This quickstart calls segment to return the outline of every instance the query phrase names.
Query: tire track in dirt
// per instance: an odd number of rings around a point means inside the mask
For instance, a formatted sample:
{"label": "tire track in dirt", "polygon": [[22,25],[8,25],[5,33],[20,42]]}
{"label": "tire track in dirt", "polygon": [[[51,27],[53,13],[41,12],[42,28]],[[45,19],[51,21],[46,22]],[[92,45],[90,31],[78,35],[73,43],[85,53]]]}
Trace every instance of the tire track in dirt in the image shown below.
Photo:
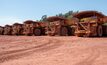
{"label": "tire track in dirt", "polygon": [[94,48],[94,47],[90,49],[91,51],[91,53],[88,53],[91,55],[87,57],[87,58],[80,62],[75,64],[76,65],[92,65],[95,61],[100,55],[100,50],[98,48]]}
{"label": "tire track in dirt", "polygon": [[30,48],[17,50],[4,52],[2,53],[0,53],[0,63],[6,62],[7,61],[21,58],[29,55],[36,52],[43,52],[48,51],[52,49],[54,49],[62,45],[63,44],[59,44],[60,40],[54,39],[49,39],[49,41],[48,42],[41,45],[35,46]]}
{"label": "tire track in dirt", "polygon": [[48,43],[40,44],[42,45],[35,46],[28,48],[16,50],[11,51],[7,51],[0,53],[0,56],[13,53],[25,51],[35,48],[41,47],[50,43],[50,40]]}
{"label": "tire track in dirt", "polygon": [[[9,42],[9,45],[2,46],[1,44],[0,48],[4,49],[3,50],[2,52],[1,50],[0,53],[4,53],[3,52],[3,51],[8,52],[9,51],[5,51],[8,49],[15,48],[25,45],[23,46],[28,45],[28,41],[12,41],[14,42]],[[23,44],[26,42],[27,42],[27,44]],[[29,43],[31,44],[30,41]],[[34,43],[33,42],[33,44],[34,44]],[[10,45],[11,45],[11,46],[10,47]]]}

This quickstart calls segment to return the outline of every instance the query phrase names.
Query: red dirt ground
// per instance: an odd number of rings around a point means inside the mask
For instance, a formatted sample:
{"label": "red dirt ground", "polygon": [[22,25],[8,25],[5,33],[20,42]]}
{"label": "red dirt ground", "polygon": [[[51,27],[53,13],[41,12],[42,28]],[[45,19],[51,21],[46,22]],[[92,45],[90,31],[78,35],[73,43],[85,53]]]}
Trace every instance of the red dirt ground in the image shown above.
{"label": "red dirt ground", "polygon": [[0,65],[107,65],[107,38],[83,38],[71,36],[67,37],[58,37],[40,36],[41,37],[35,36],[0,36]]}

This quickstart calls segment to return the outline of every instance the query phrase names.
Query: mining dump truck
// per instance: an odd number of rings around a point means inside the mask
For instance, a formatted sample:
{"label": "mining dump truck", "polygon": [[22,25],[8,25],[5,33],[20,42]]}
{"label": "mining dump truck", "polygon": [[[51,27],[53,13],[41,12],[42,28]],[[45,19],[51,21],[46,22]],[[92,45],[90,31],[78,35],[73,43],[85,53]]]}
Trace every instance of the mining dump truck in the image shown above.
{"label": "mining dump truck", "polygon": [[103,19],[102,17],[102,21],[104,21],[104,24],[102,25],[103,29],[103,36],[107,36],[107,17],[106,15]]}
{"label": "mining dump truck", "polygon": [[4,30],[4,35],[12,35],[12,26],[8,25],[5,25]]}
{"label": "mining dump truck", "polygon": [[[75,35],[80,37],[85,36],[86,37],[95,36],[99,36],[100,37],[104,35],[102,34],[107,34],[107,29],[107,25],[105,25],[107,22],[107,17],[101,13],[96,11],[82,11],[84,12],[80,12],[74,15],[73,17],[77,18],[77,21],[75,22],[76,26],[75,31]],[[106,31],[104,31],[105,29]]]}
{"label": "mining dump truck", "polygon": [[48,22],[45,22],[41,21],[39,22],[38,22],[40,30],[41,30],[41,35],[46,35],[46,32],[45,34],[46,30],[46,26],[48,25]]}
{"label": "mining dump truck", "polygon": [[23,24],[18,23],[14,23],[12,26],[12,35],[23,35]]}
{"label": "mining dump truck", "polygon": [[23,25],[23,30],[24,28],[23,34],[28,35],[32,35],[39,36],[43,34],[43,27],[41,25],[43,24],[41,22],[37,22],[30,20],[26,20],[28,21],[25,21]]}
{"label": "mining dump truck", "polygon": [[0,35],[3,35],[4,31],[4,27],[0,26]]}
{"label": "mining dump truck", "polygon": [[45,28],[47,28],[46,33],[47,35],[52,36],[58,35],[59,36],[66,36],[71,35],[72,31],[72,28],[70,24],[67,24],[70,22],[68,20],[62,17],[54,16],[50,17],[47,18],[48,26]]}

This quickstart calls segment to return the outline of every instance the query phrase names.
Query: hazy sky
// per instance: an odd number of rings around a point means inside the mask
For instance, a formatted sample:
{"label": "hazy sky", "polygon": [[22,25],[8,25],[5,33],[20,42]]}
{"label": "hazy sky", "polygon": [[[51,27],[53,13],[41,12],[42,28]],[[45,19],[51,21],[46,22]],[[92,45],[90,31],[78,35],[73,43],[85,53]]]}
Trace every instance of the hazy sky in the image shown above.
{"label": "hazy sky", "polygon": [[51,16],[55,15],[59,13],[65,13],[71,10],[75,11],[80,10],[78,11],[89,10],[96,10],[101,12],[107,15],[107,0],[0,0],[0,25],[11,24],[15,23],[13,22],[17,22],[21,23],[25,20],[31,19],[32,20],[38,20],[42,17],[40,16],[47,14],[45,15]]}

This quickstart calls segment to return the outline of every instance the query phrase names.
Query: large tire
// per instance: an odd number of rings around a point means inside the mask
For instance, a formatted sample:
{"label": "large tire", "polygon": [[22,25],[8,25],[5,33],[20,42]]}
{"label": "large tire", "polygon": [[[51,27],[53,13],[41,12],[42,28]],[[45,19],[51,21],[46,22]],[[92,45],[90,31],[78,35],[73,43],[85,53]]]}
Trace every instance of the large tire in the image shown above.
{"label": "large tire", "polygon": [[61,27],[60,31],[60,35],[63,36],[68,36],[68,31],[67,27]]}
{"label": "large tire", "polygon": [[67,27],[68,31],[68,35],[70,36],[74,35],[74,29],[70,27]]}
{"label": "large tire", "polygon": [[102,26],[100,24],[97,29],[97,34],[100,38],[103,34]]}
{"label": "large tire", "polygon": [[34,35],[36,36],[40,36],[41,34],[41,29],[38,28],[34,30]]}

